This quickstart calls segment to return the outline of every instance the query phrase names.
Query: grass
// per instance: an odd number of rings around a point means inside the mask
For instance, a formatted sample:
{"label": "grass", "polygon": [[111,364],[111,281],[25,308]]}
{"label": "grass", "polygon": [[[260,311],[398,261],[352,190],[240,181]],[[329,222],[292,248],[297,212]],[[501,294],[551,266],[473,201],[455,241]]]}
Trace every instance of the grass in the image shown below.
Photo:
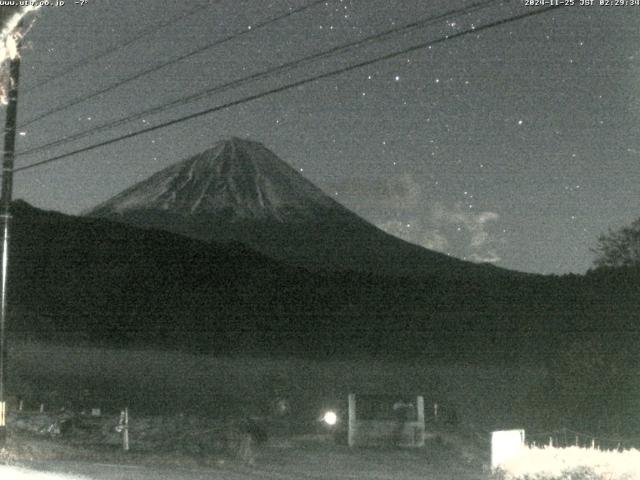
{"label": "grass", "polygon": [[286,397],[290,400],[292,416],[314,422],[323,408],[344,405],[348,392],[375,393],[420,394],[424,396],[427,419],[431,417],[433,403],[438,402],[441,420],[453,413],[462,426],[474,431],[513,426],[513,414],[509,406],[523,399],[529,390],[544,377],[543,369],[492,367],[465,365],[436,365],[418,362],[409,364],[367,358],[343,360],[310,360],[287,358],[223,357],[152,350],[123,350],[107,348],[61,346],[36,342],[14,342],[10,344],[8,364],[8,394],[25,400],[28,408],[36,408],[43,402],[51,409],[65,406],[100,407],[105,411],[117,412],[127,404],[133,414],[172,414],[197,412],[213,417],[264,415],[271,400],[277,397]]}

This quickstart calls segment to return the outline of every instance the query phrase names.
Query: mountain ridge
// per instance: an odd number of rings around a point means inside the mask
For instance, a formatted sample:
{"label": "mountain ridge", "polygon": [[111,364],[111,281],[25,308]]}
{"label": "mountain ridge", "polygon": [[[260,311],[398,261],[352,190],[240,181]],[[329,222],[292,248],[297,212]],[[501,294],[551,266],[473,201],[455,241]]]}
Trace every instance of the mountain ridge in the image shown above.
{"label": "mountain ridge", "polygon": [[468,262],[412,244],[382,231],[337,202],[261,144],[253,141],[231,137],[198,154],[171,165],[93,208],[84,212],[86,216],[109,219],[139,227],[159,229],[206,241],[228,242],[237,241],[251,249],[281,261],[315,270],[350,270],[383,274],[410,275],[476,274],[486,271],[508,273],[498,267]]}

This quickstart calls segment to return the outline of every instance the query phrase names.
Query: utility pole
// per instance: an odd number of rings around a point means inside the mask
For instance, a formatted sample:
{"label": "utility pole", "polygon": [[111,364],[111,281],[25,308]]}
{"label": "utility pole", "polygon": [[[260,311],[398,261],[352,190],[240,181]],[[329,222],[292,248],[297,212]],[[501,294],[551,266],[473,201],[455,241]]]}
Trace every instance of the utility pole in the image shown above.
{"label": "utility pole", "polygon": [[17,124],[17,108],[20,58],[16,54],[15,58],[9,60],[9,70],[10,68],[8,100],[5,123],[4,154],[2,164],[2,186],[0,200],[0,219],[2,227],[2,259],[0,277],[0,447],[5,446],[7,433],[6,428],[6,398],[5,391],[7,364],[6,332],[7,314],[7,289],[10,230],[10,210],[12,198],[14,161],[15,155],[15,144]]}

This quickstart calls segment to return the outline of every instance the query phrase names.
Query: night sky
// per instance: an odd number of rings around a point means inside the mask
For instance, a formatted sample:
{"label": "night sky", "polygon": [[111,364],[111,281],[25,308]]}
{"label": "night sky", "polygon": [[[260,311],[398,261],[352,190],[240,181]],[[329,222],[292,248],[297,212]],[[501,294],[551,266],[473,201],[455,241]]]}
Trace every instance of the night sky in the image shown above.
{"label": "night sky", "polygon": [[[212,146],[217,140],[232,135],[262,142],[335,199],[384,230],[418,244],[459,257],[524,271],[550,273],[583,272],[591,266],[597,235],[631,222],[640,212],[640,6],[582,7],[561,9],[445,41],[411,53],[273,95],[47,165],[15,174],[15,195],[41,208],[76,214],[103,201],[158,170]],[[62,7],[42,7],[23,47],[18,123],[233,33],[249,31],[238,38],[20,129],[19,152],[267,68],[357,39],[474,3],[460,0],[331,0],[260,29],[252,26],[306,4],[312,0],[222,0],[218,1],[90,0],[84,6],[70,0]],[[452,15],[435,24],[270,78],[156,114],[99,134],[40,153],[17,157],[17,167],[300,79],[538,8],[517,1],[499,2],[468,15]],[[153,25],[168,22],[199,6],[203,8],[122,49],[114,49]],[[113,52],[60,78],[71,65],[107,50]]]}

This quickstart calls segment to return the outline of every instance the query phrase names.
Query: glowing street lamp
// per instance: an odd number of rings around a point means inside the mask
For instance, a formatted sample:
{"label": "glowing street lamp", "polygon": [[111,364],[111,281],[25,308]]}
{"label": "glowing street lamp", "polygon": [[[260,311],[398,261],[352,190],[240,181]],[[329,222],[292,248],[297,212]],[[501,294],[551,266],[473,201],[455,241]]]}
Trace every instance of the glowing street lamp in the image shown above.
{"label": "glowing street lamp", "polygon": [[333,411],[328,411],[323,414],[322,420],[325,424],[331,427],[336,425],[338,421],[338,417],[336,413]]}

